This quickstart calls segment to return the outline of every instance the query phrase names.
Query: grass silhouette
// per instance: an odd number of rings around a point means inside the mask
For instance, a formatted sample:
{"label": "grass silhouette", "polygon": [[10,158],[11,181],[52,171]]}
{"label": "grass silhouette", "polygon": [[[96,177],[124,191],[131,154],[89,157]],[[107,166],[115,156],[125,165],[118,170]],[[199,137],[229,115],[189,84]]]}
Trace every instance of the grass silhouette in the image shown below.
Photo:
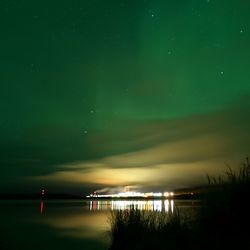
{"label": "grass silhouette", "polygon": [[110,249],[165,249],[166,245],[172,249],[177,249],[172,247],[177,244],[180,247],[185,247],[182,244],[183,241],[178,240],[179,237],[186,238],[186,241],[189,232],[188,225],[185,220],[181,217],[179,213],[175,212],[172,214],[166,214],[158,212],[151,212],[143,211],[133,208],[123,211],[116,211],[112,213],[111,220],[111,234],[112,244]]}
{"label": "grass silhouette", "polygon": [[188,250],[209,249],[219,250],[220,249],[250,249],[250,206],[247,201],[250,196],[250,167],[248,157],[245,163],[241,166],[238,172],[234,172],[230,167],[226,172],[225,176],[216,178],[208,177],[209,187],[208,191],[202,198],[201,205],[195,214],[188,216],[184,215],[175,208],[174,213],[149,212],[142,211],[132,208],[128,210],[112,212],[110,220],[111,230],[110,228],[111,243],[110,250],[123,249],[137,250],[140,249],[167,249],[171,250],[182,249]]}

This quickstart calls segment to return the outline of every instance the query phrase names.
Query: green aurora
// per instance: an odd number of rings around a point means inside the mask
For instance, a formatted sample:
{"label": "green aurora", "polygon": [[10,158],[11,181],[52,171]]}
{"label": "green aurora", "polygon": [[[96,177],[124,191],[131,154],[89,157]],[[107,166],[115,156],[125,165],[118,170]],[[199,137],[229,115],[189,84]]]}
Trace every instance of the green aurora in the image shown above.
{"label": "green aurora", "polygon": [[142,189],[153,188],[159,189],[184,187],[204,183],[206,173],[214,174],[223,173],[226,163],[236,168],[250,152],[249,144],[250,112],[250,2],[243,0],[134,0],[57,1],[3,0],[0,4],[1,45],[0,50],[0,80],[1,84],[0,101],[1,118],[0,123],[0,164],[1,168],[0,183],[3,192],[34,192],[44,186],[54,192],[86,192],[99,188],[132,185]]}

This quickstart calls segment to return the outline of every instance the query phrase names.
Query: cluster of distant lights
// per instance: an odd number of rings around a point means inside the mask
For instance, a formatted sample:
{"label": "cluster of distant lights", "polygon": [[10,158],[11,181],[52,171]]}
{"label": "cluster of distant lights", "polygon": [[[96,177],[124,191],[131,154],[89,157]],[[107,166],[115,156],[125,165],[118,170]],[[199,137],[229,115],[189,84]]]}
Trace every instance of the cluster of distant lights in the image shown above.
{"label": "cluster of distant lights", "polygon": [[158,193],[151,192],[147,193],[135,192],[120,192],[122,193],[112,194],[96,194],[98,193],[91,194],[85,197],[90,198],[128,198],[132,197],[143,198],[160,197],[164,197],[168,198],[169,197],[173,197],[174,195],[174,193],[172,192],[163,192],[165,193],[157,192]]}

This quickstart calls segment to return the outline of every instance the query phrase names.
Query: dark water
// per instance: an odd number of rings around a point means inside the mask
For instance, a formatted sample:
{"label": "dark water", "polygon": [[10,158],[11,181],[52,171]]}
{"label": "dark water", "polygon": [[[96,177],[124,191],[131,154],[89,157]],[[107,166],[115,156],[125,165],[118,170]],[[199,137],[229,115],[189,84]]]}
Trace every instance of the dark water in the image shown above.
{"label": "dark water", "polygon": [[80,250],[91,249],[99,249],[97,250],[107,249],[109,244],[109,239],[108,235],[110,210],[123,209],[128,209],[132,206],[142,210],[153,211],[160,211],[170,213],[177,207],[184,208],[192,206],[192,202],[185,202],[169,200],[151,200],[147,201],[125,200],[89,201],[72,200],[70,201],[0,201],[0,214],[1,218],[0,237],[0,249],[40,249],[46,250],[53,249],[58,249],[62,250],[69,249]]}

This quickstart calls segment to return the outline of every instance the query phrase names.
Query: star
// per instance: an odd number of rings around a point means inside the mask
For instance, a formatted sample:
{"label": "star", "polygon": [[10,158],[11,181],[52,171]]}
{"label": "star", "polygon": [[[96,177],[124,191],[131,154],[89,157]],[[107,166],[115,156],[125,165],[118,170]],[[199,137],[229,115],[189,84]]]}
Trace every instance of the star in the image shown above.
{"label": "star", "polygon": [[82,135],[86,135],[88,132],[88,130],[86,129],[82,129],[80,133]]}

